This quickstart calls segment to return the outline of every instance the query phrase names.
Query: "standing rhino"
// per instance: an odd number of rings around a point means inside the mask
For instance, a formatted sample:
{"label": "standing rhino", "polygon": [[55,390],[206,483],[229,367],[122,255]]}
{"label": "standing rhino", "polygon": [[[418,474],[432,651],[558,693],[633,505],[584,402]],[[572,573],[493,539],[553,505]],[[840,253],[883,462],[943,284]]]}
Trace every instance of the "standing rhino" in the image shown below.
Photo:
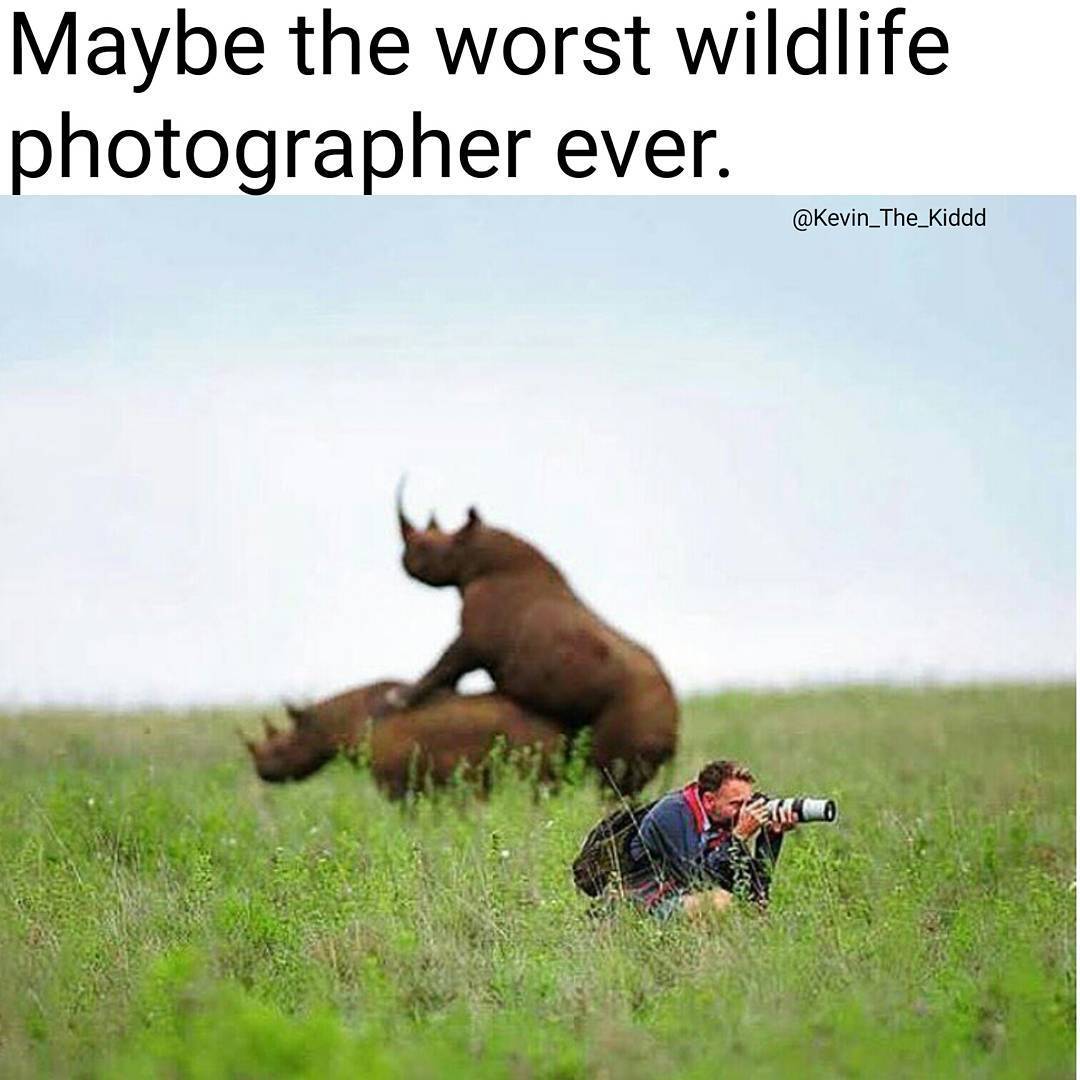
{"label": "standing rhino", "polygon": [[268,781],[299,780],[313,774],[341,752],[351,757],[363,754],[380,789],[398,799],[411,789],[447,783],[462,769],[466,778],[485,780],[493,749],[500,744],[508,751],[533,751],[537,756],[527,763],[536,767],[541,778],[551,778],[553,763],[564,754],[565,736],[557,726],[531,714],[499,694],[460,695],[446,691],[434,693],[422,705],[372,719],[389,691],[405,687],[404,682],[384,681],[359,687],[306,707],[286,706],[292,722],[291,730],[280,731],[265,719],[265,737],[260,743],[245,739],[259,777]]}
{"label": "standing rhino", "polygon": [[636,793],[675,752],[679,709],[670,683],[652,654],[601,620],[575,594],[559,569],[528,541],[484,523],[475,509],[470,509],[465,524],[455,532],[442,531],[433,517],[426,528],[416,528],[405,515],[399,487],[396,513],[404,546],[403,565],[409,576],[434,587],[456,586],[462,597],[460,632],[429,671],[413,685],[389,693],[391,707],[416,707],[441,689],[453,688],[465,673],[481,668],[489,673],[499,693],[571,734],[590,725],[592,762],[625,792]]}

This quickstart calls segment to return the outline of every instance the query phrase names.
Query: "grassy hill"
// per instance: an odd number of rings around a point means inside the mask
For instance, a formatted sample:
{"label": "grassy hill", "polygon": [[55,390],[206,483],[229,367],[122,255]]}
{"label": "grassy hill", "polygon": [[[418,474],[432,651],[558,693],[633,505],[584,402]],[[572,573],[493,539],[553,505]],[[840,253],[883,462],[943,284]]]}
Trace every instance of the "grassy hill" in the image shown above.
{"label": "grassy hill", "polygon": [[738,909],[706,925],[657,925],[630,912],[596,924],[570,883],[567,863],[604,806],[591,781],[546,797],[509,778],[486,803],[458,791],[403,807],[382,800],[366,776],[340,761],[299,786],[269,787],[256,780],[232,728],[255,718],[236,711],[105,713],[53,710],[0,717],[0,1076],[485,1076],[546,1077],[771,1076],[798,1069],[825,1076],[1073,1076],[1075,1054],[1075,692],[1073,686],[1003,686],[959,689],[846,688],[794,693],[736,693],[688,701],[673,787],[711,757],[734,756],[751,764],[770,793],[832,795],[841,807],[838,826],[805,826],[787,838],[768,915]]}

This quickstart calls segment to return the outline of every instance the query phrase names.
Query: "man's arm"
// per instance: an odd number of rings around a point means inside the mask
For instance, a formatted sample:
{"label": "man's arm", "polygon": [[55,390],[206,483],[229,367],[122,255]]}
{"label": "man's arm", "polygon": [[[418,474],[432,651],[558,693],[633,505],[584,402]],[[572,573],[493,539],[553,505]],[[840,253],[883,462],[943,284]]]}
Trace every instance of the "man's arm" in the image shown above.
{"label": "man's arm", "polygon": [[709,879],[728,891],[734,892],[763,906],[767,903],[773,868],[781,849],[784,831],[794,826],[793,817],[788,816],[775,823],[767,821],[761,804],[749,804],[743,811],[731,836],[707,852],[704,859],[704,868]]}
{"label": "man's arm", "polygon": [[778,856],[783,836],[767,834],[763,830],[756,839],[749,843],[733,835],[707,852],[704,858],[704,871],[709,880],[724,889],[761,904],[767,903],[773,864]]}
{"label": "man's arm", "polygon": [[630,852],[635,861],[649,864],[656,876],[667,876],[682,884],[687,883],[697,875],[695,838],[682,810],[680,803],[674,800],[664,800],[651,810],[642,821],[637,836],[631,841]]}

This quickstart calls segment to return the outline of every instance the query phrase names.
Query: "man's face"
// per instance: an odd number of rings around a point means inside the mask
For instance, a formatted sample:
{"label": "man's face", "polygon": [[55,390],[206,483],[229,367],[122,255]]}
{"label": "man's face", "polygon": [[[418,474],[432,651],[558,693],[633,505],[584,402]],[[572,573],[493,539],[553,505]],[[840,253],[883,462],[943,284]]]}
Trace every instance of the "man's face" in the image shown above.
{"label": "man's face", "polygon": [[701,797],[702,805],[712,822],[724,829],[729,830],[734,826],[743,807],[750,798],[753,792],[752,785],[747,781],[733,778],[725,781],[716,791],[702,793]]}

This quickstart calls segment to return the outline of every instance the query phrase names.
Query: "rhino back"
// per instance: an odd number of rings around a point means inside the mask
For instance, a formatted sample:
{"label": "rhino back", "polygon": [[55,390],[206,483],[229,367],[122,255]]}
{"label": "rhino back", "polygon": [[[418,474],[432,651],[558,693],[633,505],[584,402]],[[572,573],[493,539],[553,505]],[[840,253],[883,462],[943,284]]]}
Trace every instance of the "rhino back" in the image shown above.
{"label": "rhino back", "polygon": [[500,692],[544,714],[555,716],[574,727],[589,722],[643,673],[659,672],[656,662],[648,652],[606,623],[578,599],[564,583],[507,577],[478,582],[465,591],[462,615],[462,633],[484,664]]}

